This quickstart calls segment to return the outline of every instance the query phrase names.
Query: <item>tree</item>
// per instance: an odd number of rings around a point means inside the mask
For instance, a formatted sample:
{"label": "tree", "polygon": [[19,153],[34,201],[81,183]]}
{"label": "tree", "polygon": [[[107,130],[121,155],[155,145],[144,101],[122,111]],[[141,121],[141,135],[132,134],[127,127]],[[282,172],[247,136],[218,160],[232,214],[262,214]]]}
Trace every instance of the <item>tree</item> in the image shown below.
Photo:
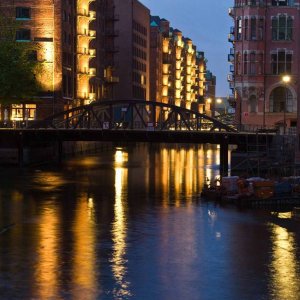
{"label": "tree", "polygon": [[16,42],[16,34],[20,25],[16,21],[10,18],[0,17],[0,64],[0,103],[5,105],[21,103],[26,100],[30,100],[40,92],[40,86],[35,77],[36,73],[39,72],[40,67],[38,61],[35,59],[33,54],[36,53],[37,45],[29,42]]}

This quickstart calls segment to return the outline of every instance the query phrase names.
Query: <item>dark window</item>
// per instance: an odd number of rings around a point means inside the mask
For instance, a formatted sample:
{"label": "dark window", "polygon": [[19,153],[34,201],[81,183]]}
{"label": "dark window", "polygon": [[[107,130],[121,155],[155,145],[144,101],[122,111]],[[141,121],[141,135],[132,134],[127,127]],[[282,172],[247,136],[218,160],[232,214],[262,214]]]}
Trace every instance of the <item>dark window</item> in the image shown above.
{"label": "dark window", "polygon": [[246,52],[244,55],[244,74],[247,75],[248,73],[248,55]]}
{"label": "dark window", "polygon": [[22,40],[23,41],[30,41],[31,39],[31,31],[28,29],[19,29],[18,31],[17,29],[16,36],[16,40],[18,41]]}
{"label": "dark window", "polygon": [[250,56],[250,69],[249,71],[250,75],[255,75],[256,73],[256,57],[255,53],[251,53]]}
{"label": "dark window", "polygon": [[284,15],[280,15],[280,16],[272,18],[272,39],[275,40],[290,40],[292,39],[293,31],[293,21],[292,17]]}
{"label": "dark window", "polygon": [[293,6],[294,4],[294,0],[272,0],[272,6]]}
{"label": "dark window", "polygon": [[257,39],[256,32],[256,18],[251,18],[250,29],[250,38],[251,40],[255,40]]}
{"label": "dark window", "polygon": [[264,38],[264,19],[260,18],[259,20],[258,31],[258,39],[261,40]]}
{"label": "dark window", "polygon": [[30,19],[30,8],[28,7],[16,7],[16,18],[19,19]]}
{"label": "dark window", "polygon": [[285,73],[291,73],[292,69],[292,54],[284,51],[279,51],[276,53],[271,54],[271,64],[272,74],[277,75],[279,75]]}
{"label": "dark window", "polygon": [[248,19],[245,19],[244,23],[245,21],[244,35],[244,39],[247,40],[248,40]]}

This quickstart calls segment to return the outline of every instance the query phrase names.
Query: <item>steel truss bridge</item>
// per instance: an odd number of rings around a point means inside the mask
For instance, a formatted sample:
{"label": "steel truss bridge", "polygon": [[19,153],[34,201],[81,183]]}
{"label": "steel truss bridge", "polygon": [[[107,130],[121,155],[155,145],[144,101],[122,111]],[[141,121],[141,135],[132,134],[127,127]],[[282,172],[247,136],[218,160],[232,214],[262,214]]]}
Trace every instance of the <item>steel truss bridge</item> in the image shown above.
{"label": "steel truss bridge", "polygon": [[109,100],[96,102],[58,113],[43,120],[34,122],[25,129],[0,129],[0,148],[17,149],[19,165],[23,165],[24,153],[25,149],[34,149],[40,145],[51,144],[56,148],[56,156],[60,162],[64,154],[63,147],[64,142],[73,141],[126,142],[175,143],[183,143],[202,144],[207,143],[220,145],[220,174],[228,174],[228,148],[229,144],[237,145],[239,149],[244,149],[248,143],[255,143],[270,144],[273,135],[260,133],[239,133],[234,127],[201,113],[172,105],[158,102],[137,100]]}
{"label": "steel truss bridge", "polygon": [[65,111],[61,112],[49,117],[44,120],[36,122],[28,127],[31,128],[74,129],[93,129],[116,130],[126,129],[156,131],[168,130],[179,131],[204,131],[237,132],[234,127],[223,123],[218,120],[201,113],[181,107],[176,106],[159,102],[139,100],[108,100],[94,102],[88,105],[81,106]]}

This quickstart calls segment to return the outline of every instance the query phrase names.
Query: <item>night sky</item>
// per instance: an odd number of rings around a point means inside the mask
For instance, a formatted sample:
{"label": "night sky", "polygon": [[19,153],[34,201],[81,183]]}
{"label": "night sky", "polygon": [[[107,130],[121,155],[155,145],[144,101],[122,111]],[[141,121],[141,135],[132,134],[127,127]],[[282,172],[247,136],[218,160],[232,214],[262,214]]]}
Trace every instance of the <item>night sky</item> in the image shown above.
{"label": "night sky", "polygon": [[159,17],[168,19],[171,23],[171,26],[177,28],[183,32],[184,36],[191,38],[196,45],[198,50],[204,51],[205,55],[208,60],[208,67],[217,77],[217,96],[226,96],[230,93],[226,76],[229,72],[229,64],[227,61],[227,55],[229,52],[230,44],[227,40],[230,27],[233,25],[231,17],[228,16],[228,8],[233,6],[233,0],[139,0],[144,4],[151,9],[151,14],[161,16]]}

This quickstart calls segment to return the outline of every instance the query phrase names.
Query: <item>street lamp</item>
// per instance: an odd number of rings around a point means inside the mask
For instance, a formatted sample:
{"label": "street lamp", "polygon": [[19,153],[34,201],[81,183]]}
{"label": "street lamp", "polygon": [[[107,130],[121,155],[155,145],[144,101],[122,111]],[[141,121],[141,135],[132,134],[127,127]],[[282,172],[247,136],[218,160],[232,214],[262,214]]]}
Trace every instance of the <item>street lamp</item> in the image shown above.
{"label": "street lamp", "polygon": [[223,99],[219,98],[217,98],[216,101],[218,104],[222,104],[223,102],[224,108],[224,113],[226,116],[227,112],[226,105],[223,101]]}
{"label": "street lamp", "polygon": [[284,75],[282,78],[283,84],[284,82],[285,94],[285,99],[283,109],[283,132],[285,136],[286,130],[286,109],[288,98],[288,89],[287,84],[290,82],[291,78],[289,75]]}

